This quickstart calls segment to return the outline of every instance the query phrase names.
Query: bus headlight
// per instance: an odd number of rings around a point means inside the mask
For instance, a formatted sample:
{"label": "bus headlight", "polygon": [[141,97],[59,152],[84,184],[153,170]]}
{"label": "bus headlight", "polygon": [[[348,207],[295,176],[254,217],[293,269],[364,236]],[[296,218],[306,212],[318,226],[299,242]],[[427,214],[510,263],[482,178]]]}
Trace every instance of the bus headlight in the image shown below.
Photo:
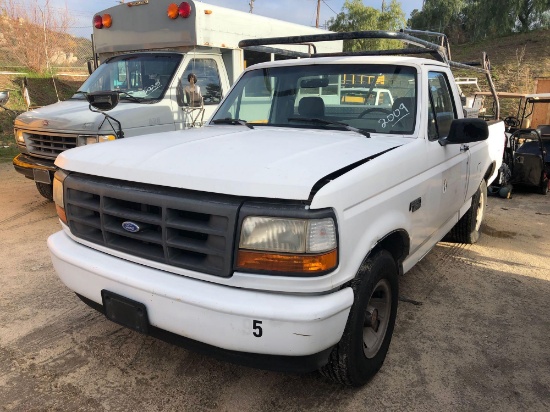
{"label": "bus headlight", "polygon": [[116,136],[112,134],[108,134],[110,135],[87,136],[79,136],[79,146],[89,145],[92,144],[105,142],[115,140]]}
{"label": "bus headlight", "polygon": [[24,134],[22,130],[18,129],[14,129],[14,132],[16,143],[21,145],[25,145]]}

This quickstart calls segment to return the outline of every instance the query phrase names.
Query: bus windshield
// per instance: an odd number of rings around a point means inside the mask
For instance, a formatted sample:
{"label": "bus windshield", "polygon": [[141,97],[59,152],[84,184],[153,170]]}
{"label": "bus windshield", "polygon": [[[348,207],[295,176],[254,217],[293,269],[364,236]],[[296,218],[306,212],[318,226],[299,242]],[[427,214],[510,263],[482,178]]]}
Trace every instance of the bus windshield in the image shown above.
{"label": "bus windshield", "polygon": [[182,58],[183,54],[158,53],[160,54],[134,54],[130,56],[117,56],[100,65],[83,84],[71,99],[85,99],[85,94],[97,91],[119,91],[121,101],[144,102],[157,101],[163,97]]}

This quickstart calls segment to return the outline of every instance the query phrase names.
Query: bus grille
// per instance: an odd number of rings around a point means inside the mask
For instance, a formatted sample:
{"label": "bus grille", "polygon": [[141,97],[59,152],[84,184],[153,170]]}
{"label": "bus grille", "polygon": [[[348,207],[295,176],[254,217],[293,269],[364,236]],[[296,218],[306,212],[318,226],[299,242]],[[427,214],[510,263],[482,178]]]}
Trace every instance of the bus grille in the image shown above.
{"label": "bus grille", "polygon": [[26,133],[26,143],[28,152],[42,157],[55,158],[62,152],[77,146],[77,135],[58,135]]}

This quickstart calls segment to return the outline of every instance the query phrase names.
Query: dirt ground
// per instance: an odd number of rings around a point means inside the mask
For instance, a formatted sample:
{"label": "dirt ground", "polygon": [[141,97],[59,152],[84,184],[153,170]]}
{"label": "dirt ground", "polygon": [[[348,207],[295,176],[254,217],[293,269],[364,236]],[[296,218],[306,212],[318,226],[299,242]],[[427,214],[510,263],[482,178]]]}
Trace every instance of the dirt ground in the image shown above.
{"label": "dirt ground", "polygon": [[399,281],[401,298],[395,332],[386,363],[370,383],[357,390],[334,385],[316,373],[297,375],[268,372],[234,365],[202,356],[120,327],[86,306],[58,279],[52,267],[46,245],[47,237],[59,229],[54,205],[45,201],[38,195],[33,183],[15,172],[10,163],[0,164],[0,394],[0,411],[326,411],[392,410],[399,411],[430,410],[489,411],[549,411],[550,404],[550,198],[533,193],[515,193],[511,200],[490,198],[482,237],[477,245],[441,243]]}

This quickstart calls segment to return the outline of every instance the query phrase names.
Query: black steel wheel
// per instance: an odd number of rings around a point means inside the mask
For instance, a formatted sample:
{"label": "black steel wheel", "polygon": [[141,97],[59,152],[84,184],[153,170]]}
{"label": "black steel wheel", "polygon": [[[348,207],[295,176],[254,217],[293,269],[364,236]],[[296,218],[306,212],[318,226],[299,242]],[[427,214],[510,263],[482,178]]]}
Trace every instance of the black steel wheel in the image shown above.
{"label": "black steel wheel", "polygon": [[51,184],[42,183],[38,182],[35,182],[38,192],[45,198],[51,201],[53,201],[53,185]]}
{"label": "black steel wheel", "polygon": [[398,296],[398,270],[396,262],[390,253],[385,250],[378,250],[366,258],[351,286],[354,292],[354,303],[351,308],[346,327],[340,342],[335,346],[330,355],[329,363],[320,370],[322,374],[335,382],[350,386],[359,386],[364,384],[379,371],[384,361],[391,341],[397,312]]}

